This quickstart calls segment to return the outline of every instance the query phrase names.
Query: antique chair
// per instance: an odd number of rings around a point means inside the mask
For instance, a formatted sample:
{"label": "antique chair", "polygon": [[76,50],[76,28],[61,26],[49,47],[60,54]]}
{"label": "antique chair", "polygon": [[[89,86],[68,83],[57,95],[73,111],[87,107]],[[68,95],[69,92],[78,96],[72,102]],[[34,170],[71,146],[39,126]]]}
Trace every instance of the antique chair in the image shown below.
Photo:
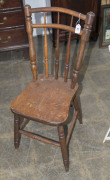
{"label": "antique chair", "polygon": [[[80,68],[81,68],[85,47],[87,41],[88,41],[91,30],[92,25],[94,18],[94,13],[90,12],[86,15],[70,10],[62,8],[54,7],[36,8],[32,8],[28,5],[24,6],[26,22],[26,27],[28,35],[29,43],[29,52],[31,64],[31,68],[33,75],[33,79],[24,91],[19,94],[13,101],[11,104],[11,109],[14,114],[14,141],[15,149],[18,149],[20,141],[20,134],[22,134],[40,141],[57,146],[60,146],[62,154],[65,170],[68,171],[69,169],[69,160],[67,147],[71,136],[72,131],[76,118],[78,118],[79,122],[82,123],[82,119],[76,95],[78,88],[78,84],[77,82]],[[71,37],[71,33],[75,33],[75,29],[76,28],[72,27],[73,17],[77,17],[78,20],[79,16],[81,20],[85,21],[84,29],[83,29],[78,33],[81,37],[81,43],[77,57],[74,66],[72,74],[72,80],[68,79],[69,63],[70,49]],[[45,67],[45,75],[37,75],[36,55],[33,40],[33,28],[44,28],[45,32],[44,39],[44,45]],[[36,121],[43,124],[47,125],[56,126],[58,131],[59,138],[59,142],[50,139],[24,130],[24,126],[29,120]],[[47,41],[46,28],[57,28],[57,37],[55,59],[55,77],[51,75],[48,75],[48,50]],[[69,36],[67,45],[67,49],[65,67],[65,73],[64,78],[58,77],[59,61],[59,28],[64,30],[69,31]],[[40,12],[44,12],[44,24],[32,24],[31,19],[32,21],[31,14]],[[67,135],[65,138],[64,128],[68,125],[67,119],[69,112],[69,108],[73,101],[74,111],[74,115]],[[57,12],[57,24],[46,24],[46,12]],[[60,13],[65,13],[71,16],[70,26],[60,24]],[[20,122],[20,117],[25,118],[21,124]]]}

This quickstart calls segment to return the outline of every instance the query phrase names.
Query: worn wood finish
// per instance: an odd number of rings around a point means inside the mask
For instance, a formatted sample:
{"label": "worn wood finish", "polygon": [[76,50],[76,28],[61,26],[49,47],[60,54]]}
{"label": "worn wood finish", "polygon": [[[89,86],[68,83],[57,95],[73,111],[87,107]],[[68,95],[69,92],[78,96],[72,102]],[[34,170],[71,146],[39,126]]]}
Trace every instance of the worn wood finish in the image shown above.
{"label": "worn wood finish", "polygon": [[65,168],[66,171],[70,170],[69,169],[69,159],[67,149],[66,141],[64,131],[64,127],[62,126],[58,126],[59,142],[60,142],[60,143],[62,155],[63,161]]}
{"label": "worn wood finish", "polygon": [[[45,7],[41,8],[33,8],[29,11],[32,13],[45,12],[57,12],[64,13],[65,15],[65,13],[69,15],[74,16],[78,18],[79,18],[79,12],[78,12],[64,8],[59,7],[61,8],[57,7]],[[86,20],[86,15],[82,14],[81,13],[80,17],[82,20]]]}
{"label": "worn wood finish", "polygon": [[[47,38],[46,27],[44,30],[45,33],[44,38],[44,48],[45,62],[45,74],[47,78],[48,76],[48,51]],[[44,24],[46,24],[46,16],[44,11]]]}
{"label": "worn wood finish", "polygon": [[32,24],[31,19],[32,21],[31,15],[30,8],[31,10],[30,6],[25,6],[25,10],[24,8],[25,12],[26,20],[26,27],[28,35],[29,43],[29,54],[31,62],[31,68],[33,75],[33,79],[36,80],[37,78],[37,71],[36,58],[35,47],[34,49],[33,34]]}
{"label": "worn wood finish", "polygon": [[[30,117],[30,119],[33,119],[38,120],[42,123],[53,125],[56,125],[64,123],[67,120],[70,102],[73,97],[75,94],[78,88],[78,84],[77,83],[74,89],[72,89],[70,88],[70,84],[71,80],[68,80],[67,84],[65,84],[63,78],[59,78],[58,80],[55,80],[54,76],[49,76],[48,79],[43,76],[45,75],[39,75],[37,81],[33,82],[33,80],[24,91],[19,95],[15,99],[12,103],[11,105],[11,109],[17,113],[20,114],[25,117]],[[51,102],[50,99],[50,98],[47,97],[51,97]]]}
{"label": "worn wood finish", "polygon": [[94,18],[94,13],[92,12],[88,12],[90,13],[87,13],[86,19],[83,31],[81,38],[81,43],[78,55],[76,59],[75,64],[73,69],[72,80],[71,84],[71,88],[75,88],[74,87],[78,79],[79,73],[80,70],[82,65],[84,53],[85,48],[86,44],[86,43],[89,39],[89,38],[91,31],[92,26]]}
{"label": "worn wood finish", "polygon": [[20,129],[23,129],[26,125],[26,123],[27,125],[30,120],[26,118],[25,117],[23,121],[20,125]]}
{"label": "worn wood finish", "polygon": [[[64,81],[67,82],[68,74],[69,68],[70,54],[70,50],[71,36],[71,32],[69,32],[68,44],[67,45],[67,50],[65,64],[65,76]],[[73,21],[73,17],[72,15],[71,20],[70,26],[72,27]]]}
{"label": "worn wood finish", "polygon": [[77,116],[80,124],[84,123],[82,121],[82,113],[79,106],[78,101],[76,95],[73,100],[74,107],[77,112],[78,112],[78,116]]}
{"label": "worn wood finish", "polygon": [[5,51],[16,50],[21,49],[25,51],[27,50],[27,55],[26,52],[24,57],[27,58],[28,56],[28,47],[29,49],[28,39],[25,27],[25,22],[23,6],[23,0],[11,0],[13,1],[5,0],[0,0],[0,52]]}
{"label": "worn wood finish", "polygon": [[[48,28],[61,29],[68,31],[70,31],[74,33],[75,33],[75,29],[76,28],[65,25],[63,25],[59,24],[61,25],[57,24],[33,24],[32,27],[35,28]],[[82,29],[81,32],[80,31],[79,35],[82,35]]]}
{"label": "worn wood finish", "polygon": [[72,132],[75,122],[76,118],[77,118],[78,112],[76,111],[73,118],[69,131],[66,139],[66,142],[67,146],[70,139]]}
{"label": "worn wood finish", "polygon": [[18,149],[20,141],[20,135],[19,131],[20,127],[20,120],[18,115],[16,114],[14,114],[14,143],[15,149]]}
{"label": "worn wood finish", "polygon": [[[69,160],[67,147],[70,139],[75,122],[76,118],[78,118],[80,123],[82,123],[82,119],[80,110],[78,102],[76,96],[78,88],[77,82],[79,73],[82,63],[86,42],[88,41],[94,17],[94,14],[91,12],[86,15],[81,14],[81,18],[85,21],[85,25],[80,34],[81,38],[81,44],[78,55],[76,59],[72,75],[72,80],[68,79],[69,64],[71,37],[71,32],[75,32],[74,26],[72,28],[73,16],[79,17],[79,13],[69,10],[61,8],[40,8],[32,9],[29,5],[25,6],[26,25],[29,41],[29,51],[32,71],[33,75],[33,79],[24,91],[19,95],[15,98],[11,104],[11,109],[14,114],[16,114],[15,123],[15,148],[18,148],[19,144],[19,134],[22,134],[40,141],[57,146],[60,146],[62,154],[65,170],[68,171],[69,169]],[[45,70],[45,75],[37,75],[36,57],[32,33],[34,28],[41,28],[39,27],[45,28],[44,41]],[[24,126],[28,123],[28,119],[42,123],[47,125],[56,126],[58,131],[59,138],[59,142],[23,130]],[[49,27],[57,29],[57,43],[55,55],[55,77],[48,74],[48,51],[46,29]],[[65,78],[58,77],[59,55],[59,29],[68,30],[69,32],[69,37],[68,39],[65,69]],[[40,24],[32,24],[31,19],[32,21],[31,15],[36,12],[40,12],[44,12],[44,24],[38,25]],[[46,18],[45,14],[46,12],[51,11],[58,12],[57,20],[57,24],[46,24]],[[72,101],[75,112],[67,135],[65,137],[65,129],[67,129],[68,121],[67,121],[69,113],[69,108]],[[66,26],[60,24],[60,12],[71,15],[71,20],[70,25]],[[27,118],[19,125],[19,117]]]}
{"label": "worn wood finish", "polygon": [[[55,79],[58,79],[58,75],[59,65],[59,29],[57,29],[57,34],[56,47],[56,53],[55,66]],[[57,20],[57,24],[61,23],[60,22],[60,15],[58,11]]]}
{"label": "worn wood finish", "polygon": [[19,130],[19,133],[29,137],[37,140],[42,142],[46,142],[45,143],[54,145],[58,147],[60,146],[59,142],[52,140],[48,138],[46,138],[42,136],[35,134],[29,132],[24,130]]}

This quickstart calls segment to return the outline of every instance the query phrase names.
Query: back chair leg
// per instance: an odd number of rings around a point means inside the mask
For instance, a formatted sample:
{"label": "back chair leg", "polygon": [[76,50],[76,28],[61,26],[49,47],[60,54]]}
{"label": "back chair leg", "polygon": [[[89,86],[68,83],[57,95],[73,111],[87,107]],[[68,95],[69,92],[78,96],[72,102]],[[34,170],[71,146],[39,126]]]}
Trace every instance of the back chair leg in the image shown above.
{"label": "back chair leg", "polygon": [[78,119],[80,124],[83,124],[82,119],[82,115],[78,102],[76,95],[75,98],[73,100],[74,107],[75,109],[78,113]]}
{"label": "back chair leg", "polygon": [[14,143],[15,149],[18,149],[20,142],[20,135],[19,131],[20,127],[20,119],[18,115],[16,114],[14,114]]}
{"label": "back chair leg", "polygon": [[65,168],[66,171],[70,170],[69,169],[69,159],[68,154],[67,147],[65,139],[64,128],[63,126],[58,126],[59,142],[60,142],[60,143],[62,155],[63,161]]}

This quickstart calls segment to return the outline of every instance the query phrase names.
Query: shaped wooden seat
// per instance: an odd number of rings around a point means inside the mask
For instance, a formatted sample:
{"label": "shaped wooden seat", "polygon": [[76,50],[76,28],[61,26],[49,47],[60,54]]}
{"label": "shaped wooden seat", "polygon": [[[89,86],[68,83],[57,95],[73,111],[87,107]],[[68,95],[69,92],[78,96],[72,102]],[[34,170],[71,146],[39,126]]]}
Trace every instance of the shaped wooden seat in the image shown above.
{"label": "shaped wooden seat", "polygon": [[[78,103],[76,93],[77,95],[78,86],[77,82],[79,74],[82,64],[85,47],[87,41],[88,41],[91,30],[92,25],[94,18],[94,13],[90,12],[86,15],[70,10],[62,8],[55,7],[41,8],[32,8],[27,4],[24,9],[25,10],[26,26],[29,42],[29,52],[31,65],[31,69],[33,74],[33,79],[24,91],[19,95],[15,98],[11,104],[11,109],[14,114],[14,144],[16,149],[18,149],[20,142],[20,134],[22,134],[40,141],[57,146],[60,146],[62,154],[65,170],[68,171],[69,169],[69,160],[67,148],[76,119],[78,118],[79,122],[82,123],[82,118],[80,109]],[[72,79],[68,81],[68,76],[70,55],[71,33],[75,33],[75,27],[72,27],[74,15],[78,19],[85,21],[85,27],[78,33],[81,37],[81,43],[77,57],[74,66],[72,74]],[[38,75],[37,70],[36,60],[36,56],[33,39],[33,28],[44,28],[44,45],[45,67],[45,75]],[[37,121],[37,122],[50,125],[57,127],[59,138],[59,142],[44,137],[24,130],[24,126],[29,122],[29,120]],[[48,45],[47,41],[46,28],[56,28],[57,30],[56,52],[55,55],[55,77],[48,75]],[[59,67],[59,28],[64,30],[69,31],[69,34],[67,46],[67,51],[65,59],[65,69],[64,78],[58,77]],[[38,13],[43,11],[44,15],[44,24],[32,24],[31,17],[32,13]],[[46,12],[57,12],[57,20],[56,24],[46,24]],[[64,129],[67,128],[68,123],[67,120],[69,113],[69,108],[72,102],[73,103],[74,113],[67,136],[65,136]],[[70,26],[60,24],[60,13],[65,13],[71,17],[70,22]],[[23,122],[20,121],[20,117],[24,118]]]}
{"label": "shaped wooden seat", "polygon": [[70,86],[70,80],[66,83],[64,83],[64,79],[63,78],[59,78],[58,82],[54,77],[50,76],[48,79],[41,75],[38,80],[30,82],[30,83],[26,89],[11,103],[11,108],[14,113],[19,114],[23,116],[27,117],[31,119],[38,120],[43,123],[47,124],[56,125],[64,123],[67,119],[69,110],[70,103],[78,88],[78,84],[77,83],[74,89],[71,89]]}

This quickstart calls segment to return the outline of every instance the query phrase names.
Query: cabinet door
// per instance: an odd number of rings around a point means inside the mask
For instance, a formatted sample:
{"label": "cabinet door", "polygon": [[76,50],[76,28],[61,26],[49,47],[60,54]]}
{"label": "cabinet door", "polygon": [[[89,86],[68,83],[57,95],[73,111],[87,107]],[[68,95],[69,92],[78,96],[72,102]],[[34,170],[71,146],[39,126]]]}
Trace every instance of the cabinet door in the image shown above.
{"label": "cabinet door", "polygon": [[52,6],[64,7],[65,8],[71,9],[77,11],[79,10],[80,11],[83,13],[87,10],[89,10],[93,8],[94,6],[94,4],[95,0],[88,0],[90,1],[86,0],[51,0],[52,4]]}

